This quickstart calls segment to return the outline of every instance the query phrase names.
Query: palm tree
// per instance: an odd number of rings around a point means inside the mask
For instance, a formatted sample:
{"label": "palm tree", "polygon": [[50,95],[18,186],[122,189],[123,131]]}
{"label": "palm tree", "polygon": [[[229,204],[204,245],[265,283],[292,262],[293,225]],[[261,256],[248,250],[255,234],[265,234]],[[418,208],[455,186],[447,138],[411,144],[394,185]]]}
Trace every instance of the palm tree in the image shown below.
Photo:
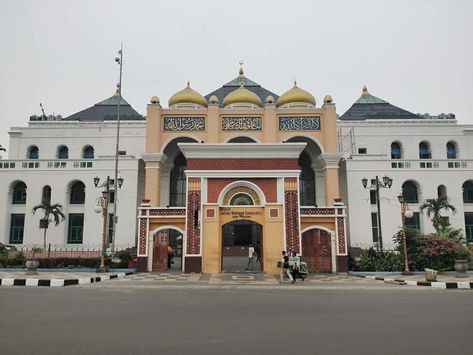
{"label": "palm tree", "polygon": [[34,215],[38,209],[43,210],[44,216],[40,221],[40,228],[44,228],[44,237],[43,244],[44,250],[46,247],[46,235],[49,223],[49,218],[52,214],[54,222],[56,226],[60,224],[60,222],[65,220],[65,215],[62,211],[62,205],[57,203],[53,205],[47,202],[45,202],[39,205],[34,206],[32,211]]}
{"label": "palm tree", "polygon": [[437,235],[441,233],[439,232],[449,226],[449,224],[443,216],[441,216],[440,211],[445,209],[446,211],[451,210],[454,214],[456,211],[455,206],[451,205],[447,197],[443,196],[436,199],[429,199],[425,200],[423,204],[420,206],[420,210],[422,213],[425,211],[428,217],[431,218],[432,223]]}

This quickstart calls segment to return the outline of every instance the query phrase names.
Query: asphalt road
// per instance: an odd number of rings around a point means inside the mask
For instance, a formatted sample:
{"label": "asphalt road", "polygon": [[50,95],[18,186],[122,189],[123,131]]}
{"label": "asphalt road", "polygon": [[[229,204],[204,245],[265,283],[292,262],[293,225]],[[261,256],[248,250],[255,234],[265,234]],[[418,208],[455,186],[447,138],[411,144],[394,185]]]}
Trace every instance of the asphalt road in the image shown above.
{"label": "asphalt road", "polygon": [[40,288],[0,287],[0,354],[251,354],[473,354],[473,344],[471,336],[473,329],[473,292],[469,290],[402,289],[396,290],[375,290],[223,289],[169,289],[105,288],[91,286],[87,287]]}

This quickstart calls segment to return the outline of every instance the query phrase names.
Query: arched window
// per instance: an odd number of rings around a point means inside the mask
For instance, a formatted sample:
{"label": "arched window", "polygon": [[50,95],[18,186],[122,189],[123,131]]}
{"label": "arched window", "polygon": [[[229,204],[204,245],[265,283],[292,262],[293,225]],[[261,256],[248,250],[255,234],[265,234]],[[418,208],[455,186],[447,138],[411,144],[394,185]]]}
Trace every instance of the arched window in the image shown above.
{"label": "arched window", "polygon": [[50,204],[51,200],[51,187],[47,185],[43,187],[42,194],[42,198],[41,200],[42,204]]}
{"label": "arched window", "polygon": [[439,185],[437,191],[439,200],[441,198],[445,198],[447,197],[447,193],[446,188],[444,185]]}
{"label": "arched window", "polygon": [[83,158],[86,159],[94,159],[94,148],[91,146],[86,146],[83,151]]}
{"label": "arched window", "polygon": [[38,159],[39,157],[39,150],[37,146],[31,146],[28,151],[28,159]]}
{"label": "arched window", "polygon": [[185,172],[187,164],[187,160],[181,152],[176,157],[174,161],[174,165],[171,171],[170,180],[170,206],[178,207],[182,207],[186,205],[186,177]]}
{"label": "arched window", "polygon": [[463,191],[463,202],[466,203],[473,203],[473,181],[467,181],[462,185]]}
{"label": "arched window", "polygon": [[418,193],[416,184],[411,181],[407,181],[402,185],[402,189],[405,200],[405,202],[410,203],[418,203]]}
{"label": "arched window", "polygon": [[242,136],[240,137],[236,137],[229,140],[228,143],[256,143],[256,142],[253,138],[249,137],[246,137]]}
{"label": "arched window", "polygon": [[230,205],[252,205],[254,204],[252,198],[248,195],[244,193],[237,193],[232,197],[230,201]]}
{"label": "arched window", "polygon": [[71,186],[70,195],[70,204],[84,204],[85,200],[85,186],[81,181],[77,181]]}
{"label": "arched window", "polygon": [[456,159],[457,157],[457,151],[456,146],[454,142],[448,142],[446,146],[447,152],[447,159]]}
{"label": "arched window", "polygon": [[301,206],[315,206],[315,177],[313,169],[311,165],[311,160],[309,155],[304,151],[300,155],[298,162],[299,168],[301,171],[299,182],[300,196],[300,202]]}
{"label": "arched window", "polygon": [[67,159],[69,158],[69,154],[67,146],[60,146],[58,150],[58,159]]}
{"label": "arched window", "polygon": [[25,183],[21,181],[15,184],[13,188],[13,192],[12,201],[13,204],[26,204],[27,192],[27,188]]}
{"label": "arched window", "polygon": [[431,159],[431,154],[429,145],[425,142],[421,142],[419,145],[419,158],[422,159]]}
{"label": "arched window", "polygon": [[401,147],[399,143],[395,142],[394,141],[391,145],[391,159],[401,159]]}

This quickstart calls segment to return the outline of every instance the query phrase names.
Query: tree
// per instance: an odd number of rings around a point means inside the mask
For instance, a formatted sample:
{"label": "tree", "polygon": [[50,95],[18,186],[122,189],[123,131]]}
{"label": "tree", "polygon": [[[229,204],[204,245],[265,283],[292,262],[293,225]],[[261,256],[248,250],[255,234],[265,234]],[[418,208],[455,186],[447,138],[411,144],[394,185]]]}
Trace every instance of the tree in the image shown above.
{"label": "tree", "polygon": [[55,226],[59,225],[62,220],[63,222],[66,218],[65,215],[62,211],[62,205],[56,203],[56,204],[52,205],[46,202],[39,205],[33,207],[33,215],[38,210],[43,210],[44,216],[40,222],[40,228],[44,228],[43,244],[44,250],[46,247],[46,235],[49,224],[49,219],[52,215]]}
{"label": "tree", "polygon": [[436,199],[428,199],[420,206],[420,210],[423,214],[425,210],[428,217],[431,218],[432,223],[437,235],[443,230],[451,224],[439,213],[443,210],[451,210],[454,214],[456,211],[455,206],[451,205],[447,197],[441,197]]}

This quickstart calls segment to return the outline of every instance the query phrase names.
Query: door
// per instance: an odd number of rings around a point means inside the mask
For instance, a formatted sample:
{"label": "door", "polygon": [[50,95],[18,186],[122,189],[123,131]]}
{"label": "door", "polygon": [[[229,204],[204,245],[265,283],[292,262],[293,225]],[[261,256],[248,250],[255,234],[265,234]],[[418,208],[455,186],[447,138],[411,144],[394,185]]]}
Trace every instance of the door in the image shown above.
{"label": "door", "polygon": [[302,234],[302,255],[301,260],[307,263],[309,271],[319,271],[332,272],[331,240],[330,232],[319,229],[312,229]]}
{"label": "door", "polygon": [[162,230],[155,235],[153,241],[153,253],[152,272],[160,272],[167,271],[167,261],[168,255],[167,253],[169,241],[169,234],[168,230]]}

